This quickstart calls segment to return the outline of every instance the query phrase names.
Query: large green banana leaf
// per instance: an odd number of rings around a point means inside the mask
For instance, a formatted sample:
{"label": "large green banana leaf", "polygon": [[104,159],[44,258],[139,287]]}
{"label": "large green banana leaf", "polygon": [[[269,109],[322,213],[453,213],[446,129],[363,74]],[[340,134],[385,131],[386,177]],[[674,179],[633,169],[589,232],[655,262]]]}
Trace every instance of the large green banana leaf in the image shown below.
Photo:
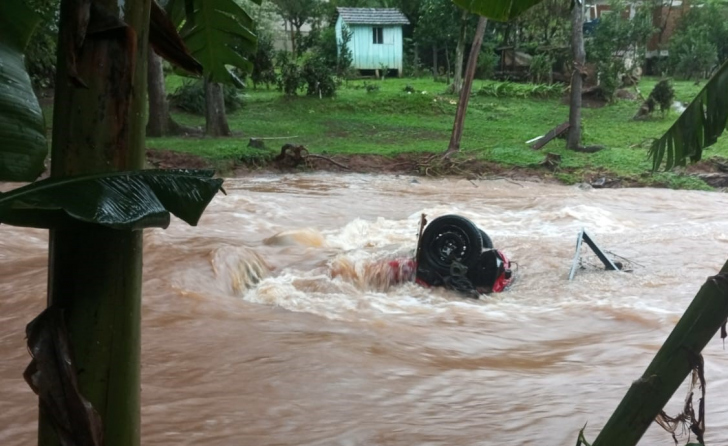
{"label": "large green banana leaf", "polygon": [[23,0],[0,0],[0,181],[31,181],[38,177],[44,168],[44,160],[48,152],[47,142],[45,136],[45,124],[41,109],[33,90],[30,79],[25,69],[23,52],[39,20],[38,16],[24,4]]}
{"label": "large green banana leaf", "polygon": [[684,166],[688,158],[693,162],[699,161],[702,156],[703,149],[715,143],[725,129],[728,122],[728,61],[718,70],[663,136],[653,142],[649,154],[653,161],[653,170],[658,170],[664,159],[666,171],[677,165]]}
{"label": "large green banana leaf", "polygon": [[[241,84],[238,78],[231,73],[226,66],[233,66],[246,71],[252,71],[252,63],[240,52],[254,54],[258,39],[253,32],[254,22],[248,13],[233,0],[170,0],[165,8],[172,19],[178,21],[184,17],[185,22],[181,32],[182,38],[195,59],[202,64],[205,76],[216,82]],[[259,5],[261,0],[252,0]]]}
{"label": "large green banana leaf", "polygon": [[212,178],[213,171],[185,170],[145,170],[138,171],[110,173],[42,180],[0,195],[0,222],[18,226],[45,228],[60,228],[67,227],[77,221],[102,225],[113,228],[131,230],[149,227],[159,227],[166,228],[170,223],[170,212],[191,225],[196,225],[203,211],[218,191],[222,189],[223,179]]}
{"label": "large green banana leaf", "polygon": [[533,6],[544,0],[452,0],[457,5],[466,10],[497,21],[508,21],[517,17]]}

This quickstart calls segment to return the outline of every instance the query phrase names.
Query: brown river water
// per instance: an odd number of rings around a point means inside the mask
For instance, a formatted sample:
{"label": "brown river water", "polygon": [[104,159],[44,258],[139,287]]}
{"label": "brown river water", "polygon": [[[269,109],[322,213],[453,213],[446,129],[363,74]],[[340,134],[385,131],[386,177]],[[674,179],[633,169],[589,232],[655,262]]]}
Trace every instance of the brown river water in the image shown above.
{"label": "brown river water", "polygon": [[[650,189],[591,190],[572,187],[506,181],[427,180],[398,177],[317,174],[233,179],[226,181],[227,196],[219,194],[195,229],[175,219],[169,229],[146,231],[143,300],[142,436],[144,445],[573,445],[585,422],[587,438],[594,439],[632,382],[639,377],[707,277],[717,272],[728,256],[728,194]],[[445,290],[428,290],[413,284],[385,286],[372,265],[379,259],[411,253],[415,247],[418,219],[423,211],[431,218],[448,213],[463,214],[488,232],[497,247],[519,264],[516,282],[509,291],[479,300],[465,299]],[[36,398],[20,376],[29,360],[24,341],[24,327],[45,305],[47,232],[0,226],[0,446],[23,446],[35,443]],[[718,336],[704,350],[707,383],[707,443],[728,444],[728,354]],[[632,272],[603,272],[585,255],[586,269],[567,281],[577,234],[584,227],[602,247],[631,261]],[[670,435],[653,425],[642,440],[644,445],[673,445]],[[683,386],[668,405],[668,413],[679,413],[687,388]]]}

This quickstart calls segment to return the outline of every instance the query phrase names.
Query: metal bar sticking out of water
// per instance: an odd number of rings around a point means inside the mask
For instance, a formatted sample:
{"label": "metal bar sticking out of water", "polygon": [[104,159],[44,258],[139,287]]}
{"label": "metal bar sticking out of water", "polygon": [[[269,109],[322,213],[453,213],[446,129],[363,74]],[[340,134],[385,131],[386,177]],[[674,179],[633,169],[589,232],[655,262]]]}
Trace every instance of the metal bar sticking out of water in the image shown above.
{"label": "metal bar sticking out of water", "polygon": [[582,243],[582,239],[587,244],[597,256],[604,265],[607,270],[620,270],[603,252],[596,244],[586,232],[583,228],[579,234],[577,240],[576,250],[569,276],[569,282],[573,279],[579,262]]}

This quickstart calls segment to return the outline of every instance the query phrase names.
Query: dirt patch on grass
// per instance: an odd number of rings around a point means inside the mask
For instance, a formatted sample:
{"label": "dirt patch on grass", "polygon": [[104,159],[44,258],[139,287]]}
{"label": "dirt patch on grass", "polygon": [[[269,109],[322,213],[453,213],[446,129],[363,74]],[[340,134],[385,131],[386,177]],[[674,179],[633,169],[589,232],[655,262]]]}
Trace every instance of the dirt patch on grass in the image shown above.
{"label": "dirt patch on grass", "polygon": [[702,160],[694,164],[690,165],[686,167],[685,171],[690,174],[711,173],[715,173],[719,172],[728,173],[728,159],[720,157],[713,157],[711,158]]}
{"label": "dirt patch on grass", "polygon": [[163,169],[183,168],[196,169],[207,169],[212,167],[211,163],[200,157],[192,154],[167,150],[146,149],[146,156],[147,164],[151,167]]}

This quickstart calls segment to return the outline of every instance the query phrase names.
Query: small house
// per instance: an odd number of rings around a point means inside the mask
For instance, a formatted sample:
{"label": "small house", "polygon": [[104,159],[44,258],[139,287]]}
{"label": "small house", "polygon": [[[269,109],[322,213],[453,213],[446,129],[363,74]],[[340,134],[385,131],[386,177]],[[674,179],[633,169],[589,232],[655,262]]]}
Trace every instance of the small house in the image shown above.
{"label": "small house", "polygon": [[359,70],[373,70],[377,72],[385,67],[391,70],[397,70],[398,76],[402,76],[403,64],[403,32],[402,27],[409,24],[408,19],[397,8],[367,8],[337,7],[338,16],[335,27],[338,45],[342,45],[342,29],[348,29],[352,36],[348,45],[353,57],[352,68]]}

